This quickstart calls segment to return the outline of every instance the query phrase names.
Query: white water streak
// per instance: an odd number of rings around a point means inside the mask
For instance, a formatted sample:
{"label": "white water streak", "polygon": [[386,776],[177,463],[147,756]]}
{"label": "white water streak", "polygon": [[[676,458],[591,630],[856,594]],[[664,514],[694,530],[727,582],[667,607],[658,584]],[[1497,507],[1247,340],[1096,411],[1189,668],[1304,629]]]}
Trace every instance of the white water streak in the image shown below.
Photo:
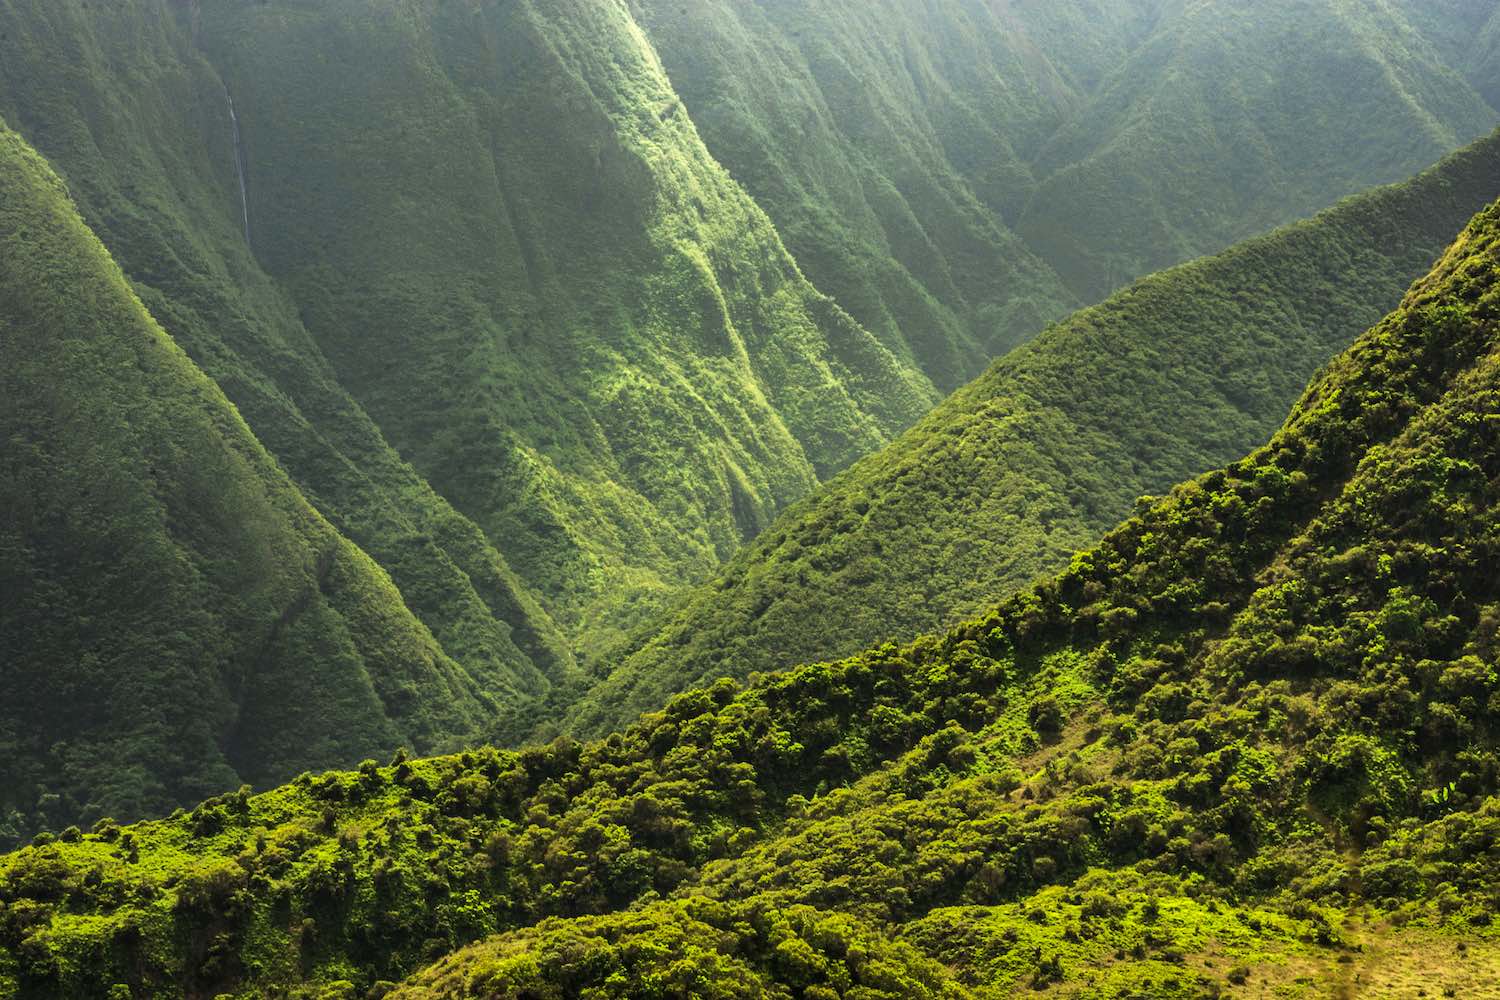
{"label": "white water streak", "polygon": [[244,235],[247,245],[251,240],[251,232],[245,172],[245,161],[239,124],[232,96],[226,88],[225,92],[232,129],[235,164],[241,203]]}

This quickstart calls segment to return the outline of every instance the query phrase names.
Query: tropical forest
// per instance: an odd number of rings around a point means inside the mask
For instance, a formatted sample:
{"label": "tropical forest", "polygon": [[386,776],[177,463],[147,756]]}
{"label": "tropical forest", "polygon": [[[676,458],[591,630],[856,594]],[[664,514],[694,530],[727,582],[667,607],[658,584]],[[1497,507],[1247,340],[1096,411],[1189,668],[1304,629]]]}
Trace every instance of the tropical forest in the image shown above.
{"label": "tropical forest", "polygon": [[0,0],[0,1000],[1500,1000],[1500,3],[1495,0]]}

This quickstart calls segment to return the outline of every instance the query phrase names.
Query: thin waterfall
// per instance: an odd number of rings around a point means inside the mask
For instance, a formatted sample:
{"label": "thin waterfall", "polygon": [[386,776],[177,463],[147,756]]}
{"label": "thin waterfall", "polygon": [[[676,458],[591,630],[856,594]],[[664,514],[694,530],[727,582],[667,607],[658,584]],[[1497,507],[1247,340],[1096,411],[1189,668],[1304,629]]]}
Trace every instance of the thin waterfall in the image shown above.
{"label": "thin waterfall", "polygon": [[245,160],[239,124],[233,99],[226,86],[225,92],[232,129],[235,165],[241,204],[244,235],[247,244],[251,243],[251,231],[245,171]]}

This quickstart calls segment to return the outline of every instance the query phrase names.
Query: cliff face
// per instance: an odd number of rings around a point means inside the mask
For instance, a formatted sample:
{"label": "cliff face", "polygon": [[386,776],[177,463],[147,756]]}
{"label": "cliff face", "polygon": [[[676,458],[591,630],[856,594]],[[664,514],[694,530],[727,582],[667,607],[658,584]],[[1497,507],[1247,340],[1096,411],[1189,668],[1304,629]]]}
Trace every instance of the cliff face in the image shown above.
{"label": "cliff face", "polygon": [[705,573],[786,503],[904,427],[934,400],[932,386],[805,281],[766,217],[708,154],[640,30],[621,4],[455,6],[391,2],[364,18],[368,5],[226,6],[208,12],[204,43],[241,105],[257,260],[286,288],[338,378],[409,462],[490,539],[567,633],[597,642],[649,607],[681,577]]}

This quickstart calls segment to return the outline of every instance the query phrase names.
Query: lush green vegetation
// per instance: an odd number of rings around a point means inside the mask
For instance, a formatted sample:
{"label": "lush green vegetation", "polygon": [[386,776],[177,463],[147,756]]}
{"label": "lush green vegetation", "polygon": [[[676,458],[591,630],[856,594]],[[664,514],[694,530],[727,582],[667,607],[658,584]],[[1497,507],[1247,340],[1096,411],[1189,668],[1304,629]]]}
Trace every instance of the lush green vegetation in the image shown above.
{"label": "lush green vegetation", "polygon": [[[136,282],[160,293],[142,297],[248,414],[251,424],[306,489],[350,522],[473,671],[514,675],[516,689],[535,694],[567,670],[555,620],[570,644],[633,620],[683,577],[704,575],[784,504],[914,420],[937,396],[799,276],[768,222],[704,151],[685,116],[663,114],[675,99],[627,17],[608,8],[530,9],[390,2],[380,18],[332,4],[209,4],[190,18],[160,0],[102,7],[67,1],[8,6],[5,110],[78,191],[86,215]],[[243,138],[255,254],[243,243],[225,84],[235,95]],[[571,162],[599,164],[598,171],[554,169],[566,149]]]}
{"label": "lush green vegetation", "polygon": [[[914,360],[947,391],[977,375],[994,358],[1078,303],[1049,266],[1035,257],[1003,222],[1035,186],[1023,154],[1066,115],[1077,96],[1037,81],[1038,70],[1015,49],[1026,42],[986,5],[963,2],[914,5],[900,2],[779,4],[725,0],[636,0],[633,5],[710,150],[766,209],[807,275],[894,350]],[[1115,26],[1102,17],[1079,36],[1103,35]]]}
{"label": "lush green vegetation", "polygon": [[[461,135],[435,137],[415,125],[435,122],[428,100],[476,100],[467,77],[422,90],[439,40],[487,44],[497,30],[521,48],[545,52],[563,29],[514,8],[487,36],[432,10],[410,26],[348,18],[347,36],[321,30],[317,17],[341,19],[338,9],[304,8],[301,22],[278,27],[283,8],[219,5],[200,11],[156,1],[107,5],[29,0],[0,9],[0,108],[49,158],[159,324],[215,380],[319,513],[378,562],[462,677],[463,696],[407,691],[408,713],[450,712],[450,722],[424,730],[372,724],[360,748],[412,742],[425,750],[472,736],[472,720],[529,711],[533,700],[568,690],[582,604],[596,600],[605,636],[645,612],[659,592],[706,571],[824,473],[877,446],[935,398],[920,376],[903,374],[871,339],[799,277],[766,221],[702,151],[683,122],[657,123],[648,149],[626,112],[653,117],[665,88],[622,16],[580,10],[554,16],[589,45],[598,90],[619,105],[565,116],[541,98],[572,106],[587,89],[565,52],[551,65],[490,54],[490,88],[530,87],[538,101]],[[331,198],[302,127],[360,79],[313,53],[329,80],[265,67],[266,94],[234,78],[249,178],[254,254],[243,238],[229,106],[221,73],[200,50],[222,34],[268,60],[301,59],[300,44],[409,48],[410,87],[354,95],[391,128],[392,178],[357,169],[362,116],[351,113],[335,170],[372,185]],[[290,737],[273,750],[246,743],[230,772],[205,752],[193,785],[164,774],[73,768],[73,779],[28,744],[0,767],[21,827],[108,812],[133,818],[223,787],[284,780],[304,767],[358,760],[364,748],[331,757]],[[276,177],[298,185],[283,197],[297,219],[286,245],[327,251],[358,303],[336,311],[338,324],[369,318],[357,351],[326,349],[329,276],[308,288],[267,274],[283,269]],[[494,148],[510,130],[531,135],[538,146],[528,167],[506,139],[505,167],[520,172],[509,212],[526,214],[533,265],[559,273],[525,306],[526,259],[515,246],[482,248],[506,202],[495,197]],[[231,603],[205,599],[176,625],[194,682],[211,683],[224,655],[217,633],[237,611]],[[592,150],[618,123],[617,172],[600,178],[558,177],[540,120]],[[374,359],[410,403],[394,418],[374,397],[370,382],[338,369],[352,360]],[[591,232],[561,225],[563,203],[579,225],[599,198],[556,186],[598,183],[608,200],[636,207]],[[147,722],[127,714],[87,720],[102,741],[132,740]],[[11,658],[63,664],[36,630],[11,635]],[[610,346],[592,330],[614,308],[634,310],[635,334]],[[337,236],[383,265],[422,272],[373,276],[328,247]],[[434,160],[467,164],[469,187],[433,185],[427,169]],[[116,670],[153,674],[143,646],[120,640]],[[473,498],[454,479],[464,477],[486,492],[472,520],[449,505]],[[472,228],[435,226],[482,203],[491,208]],[[371,84],[391,84],[393,65],[361,56]],[[305,662],[335,670],[336,650],[304,649]],[[466,286],[505,322],[464,309]],[[399,190],[432,195],[398,219]],[[446,68],[462,78],[472,52],[449,52]],[[609,54],[633,59],[622,79],[608,78]],[[616,259],[629,243],[641,257],[633,270]],[[653,185],[674,211],[651,210]],[[661,295],[640,301],[641,284],[660,285]],[[416,230],[425,230],[429,255],[418,255]],[[482,359],[503,354],[504,372]]]}
{"label": "lush green vegetation", "polygon": [[720,1000],[800,997],[817,1000],[848,996],[868,1000],[958,1000],[969,996],[942,966],[905,943],[892,943],[876,930],[844,915],[820,912],[807,907],[729,906],[692,898],[680,902],[656,903],[630,912],[583,920],[556,920],[468,949],[437,964],[386,996],[400,998],[527,996],[541,998],[580,996],[634,1000],[652,997],[699,997]]}
{"label": "lush green vegetation", "polygon": [[[105,812],[132,819],[246,781],[259,787],[404,741],[434,753],[559,717],[591,680],[576,661],[598,662],[718,568],[787,506],[909,426],[945,392],[1092,290],[1102,260],[1109,278],[1174,258],[1430,159],[1489,121],[1482,103],[1485,28],[1467,8],[1420,18],[1382,3],[1278,5],[1213,87],[1205,85],[1201,16],[1154,0],[1054,3],[806,4],[452,0],[11,0],[0,7],[0,114],[54,169],[152,321],[224,395],[328,537],[257,550],[266,565],[222,556],[169,569],[203,577],[177,617],[134,619],[130,576],[66,571],[44,589],[33,563],[56,540],[43,523],[19,520],[0,572],[55,619],[7,621],[5,681],[47,669],[39,709],[64,728],[0,733],[1,839]],[[1293,110],[1350,156],[1337,172],[1293,131],[1225,116],[1264,150],[1204,140],[1189,164],[1163,137],[1179,134],[1161,80],[1183,80],[1182,99],[1216,119],[1243,94],[1273,105],[1257,81],[1336,27],[1360,43],[1304,81],[1319,103]],[[380,615],[339,606],[340,621],[296,641],[301,670],[277,675],[272,653],[299,631],[265,628],[265,608],[332,615],[284,598],[308,565],[314,578],[368,589]],[[100,418],[97,439],[63,443],[55,411],[16,405],[17,433],[50,445],[26,461],[135,452],[128,425]],[[1065,202],[1148,207],[1123,251],[1114,231],[1035,217],[1047,184]],[[153,707],[173,683],[210,693],[193,746],[132,756],[173,739]],[[111,683],[140,684],[147,710],[74,711],[69,691],[104,696]],[[1267,168],[1253,204],[1225,196],[1226,159]],[[74,394],[67,372],[31,364],[32,393]],[[1140,168],[1146,155],[1187,163],[1202,184]],[[1243,449],[1267,430],[1266,411],[1223,432]],[[54,294],[44,269],[17,269],[18,294]],[[257,605],[236,588],[263,571],[281,582]],[[299,707],[285,732],[256,732],[255,718]],[[662,694],[703,672],[691,663],[662,674]],[[28,473],[18,500],[36,509],[47,487]],[[336,678],[366,674],[374,686],[353,695]],[[1172,466],[1162,483],[1225,457]],[[79,329],[117,326],[104,315],[77,319]],[[1078,544],[1115,516],[1101,507]],[[165,546],[142,564],[169,573]],[[1075,141],[1097,122],[1102,146]],[[234,539],[197,538],[200,554]]]}
{"label": "lush green vegetation", "polygon": [[[260,271],[241,236],[228,112],[219,76],[194,50],[171,8],[161,4],[95,5],[37,0],[0,7],[5,56],[0,62],[0,109],[61,171],[84,219],[104,241],[158,324],[211,377],[321,515],[377,562],[459,673],[468,692],[404,691],[408,713],[478,719],[542,693],[573,670],[568,645],[477,527],[456,513],[398,456],[359,405],[343,390],[299,319],[296,305]],[[103,809],[120,816],[141,816],[244,781],[279,782],[308,766],[354,760],[344,753],[331,757],[291,735],[274,747],[245,743],[227,771],[216,752],[191,753],[173,770],[77,765],[66,772],[18,745],[0,761],[5,813],[17,808],[31,822],[61,825]],[[227,666],[221,633],[246,629],[232,602],[203,598],[175,618],[171,632],[184,664],[184,687],[212,689]],[[54,663],[64,684],[87,687],[82,675],[68,679],[64,648],[18,619],[6,640],[6,663]],[[97,718],[70,716],[69,725],[91,725],[98,745],[169,741],[171,736],[124,710]],[[161,678],[151,647],[123,626],[101,650],[120,674]],[[359,745],[386,748],[403,728],[380,723],[360,736]],[[333,670],[342,655],[336,648],[305,647],[301,662]],[[327,724],[354,732],[357,725],[329,694]],[[429,749],[468,730],[444,724],[421,741]],[[90,584],[76,596],[107,603],[133,590],[104,591]],[[37,364],[30,392],[44,392],[57,372]],[[127,446],[104,436],[93,444],[105,453]],[[26,432],[56,437],[59,429],[40,423]],[[92,322],[108,330],[114,318],[101,315]],[[43,331],[16,330],[15,337],[42,337]],[[59,703],[49,713],[72,711]]]}
{"label": "lush green vegetation", "polygon": [[433,747],[447,733],[472,731],[484,714],[478,693],[407,609],[386,574],[317,514],[252,435],[228,400],[152,319],[72,205],[62,182],[15,133],[0,125],[0,438],[5,444],[0,490],[0,589],[5,595],[0,637],[5,683],[0,715],[0,839],[10,842],[27,828],[110,814],[156,814],[250,776],[263,780],[311,762],[331,766],[402,739]]}
{"label": "lush green vegetation", "polygon": [[1232,0],[1159,4],[1155,28],[1102,83],[1087,106],[1055,131],[1034,161],[1039,184],[1014,228],[1086,300],[1097,299],[1131,278],[1205,253],[1320,209],[1340,197],[1374,184],[1397,181],[1494,127],[1497,111],[1459,77],[1395,6],[1381,2],[1260,0],[1252,6]]}
{"label": "lush green vegetation", "polygon": [[241,790],[160,822],[66,830],[0,860],[0,996],[619,997],[1004,997],[1031,987],[1065,995],[1205,996],[1264,984],[1311,997],[1359,982],[1417,984],[1431,996],[1493,982],[1500,832],[1500,707],[1494,671],[1500,644],[1500,494],[1500,204],[1480,214],[1426,279],[1316,380],[1269,445],[1143,509],[1058,575],[940,636],[687,694],[608,739],[378,764],[312,777],[257,797]]}
{"label": "lush green vegetation", "polygon": [[928,381],[896,358],[803,278],[766,217],[708,154],[643,36],[622,5],[593,3],[447,4],[421,0],[333,0],[315,4],[220,5],[203,9],[202,39],[241,105],[258,260],[288,288],[339,378],[437,491],[481,527],[575,642],[598,643],[649,610],[663,593],[712,569],[781,507],[909,424],[936,399]]}
{"label": "lush green vegetation", "polygon": [[1132,510],[1136,500],[1244,453],[1272,432],[1313,371],[1392,306],[1414,278],[1425,272],[1458,225],[1500,193],[1499,135],[1482,141],[1407,183],[1357,196],[1315,218],[1150,278],[1053,327],[946,401],[893,445],[856,465],[786,513],[677,609],[599,665],[609,672],[573,707],[569,724],[582,733],[604,732],[662,704],[672,694],[713,680],[850,654],[892,636],[913,636],[970,616],[1043,574],[1054,572]]}
{"label": "lush green vegetation", "polygon": [[1500,11],[1485,0],[1402,0],[1400,6],[1413,23],[1438,50],[1449,66],[1462,73],[1476,90],[1494,107],[1500,107]]}
{"label": "lush green vegetation", "polygon": [[811,279],[898,351],[908,351],[944,389],[978,375],[996,355],[1033,335],[1064,303],[1089,304],[1135,278],[1300,218],[1366,187],[1405,178],[1494,127],[1496,110],[1456,73],[1474,61],[1469,48],[1434,51],[1407,18],[1462,33],[1470,19],[1468,10],[1399,11],[1383,3],[1276,0],[1184,4],[1159,0],[1024,1],[997,4],[968,0],[776,3],[769,0],[632,0],[710,150],[766,209]]}

